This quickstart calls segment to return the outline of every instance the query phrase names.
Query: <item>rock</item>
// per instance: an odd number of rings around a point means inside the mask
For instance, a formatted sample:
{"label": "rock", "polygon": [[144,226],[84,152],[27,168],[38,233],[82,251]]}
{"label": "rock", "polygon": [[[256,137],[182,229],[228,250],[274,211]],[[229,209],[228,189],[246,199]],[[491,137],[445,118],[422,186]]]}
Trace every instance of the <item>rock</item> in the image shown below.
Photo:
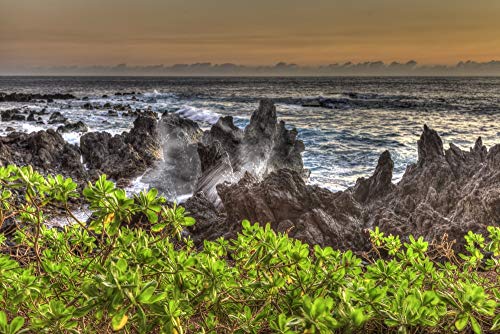
{"label": "rock", "polygon": [[25,121],[26,119],[27,118],[23,115],[22,115],[20,110],[16,109],[12,109],[8,110],[5,110],[1,111],[1,120],[4,121]]}
{"label": "rock", "polygon": [[[451,143],[448,150],[443,150],[442,140],[436,132],[425,125],[417,144],[419,155],[417,163],[409,165],[400,182],[396,184],[391,182],[394,164],[388,151],[382,153],[372,177],[358,179],[355,186],[345,191],[334,193],[316,186],[306,185],[299,172],[288,169],[279,169],[270,173],[262,179],[247,172],[237,183],[226,182],[216,186],[221,202],[213,213],[198,216],[202,225],[211,220],[218,231],[213,237],[235,235],[240,229],[241,220],[248,219],[253,222],[270,223],[272,228],[309,243],[363,252],[370,247],[368,236],[364,231],[378,226],[384,233],[398,235],[405,239],[411,234],[416,237],[423,236],[426,241],[439,240],[446,234],[449,241],[455,241],[454,247],[455,251],[464,251],[464,236],[467,232],[486,233],[486,226],[500,222],[500,145],[496,145],[488,150],[479,138],[474,146],[467,153]],[[218,166],[225,160],[226,166],[231,164],[222,144],[209,148],[201,146],[201,166]],[[196,196],[192,199],[201,206],[210,197],[203,195],[201,200]],[[202,231],[193,231],[194,234],[204,235]],[[225,223],[220,222],[225,213]]]}
{"label": "rock", "polygon": [[361,207],[348,192],[333,193],[315,186],[306,185],[303,179],[296,171],[288,169],[281,169],[271,173],[261,181],[247,172],[243,178],[236,184],[219,184],[217,189],[227,214],[226,229],[234,233],[240,230],[242,220],[246,219],[263,224],[270,222],[272,228],[280,232],[287,232],[290,236],[311,244],[328,245],[340,249],[366,249],[369,245],[363,232],[364,226]]}
{"label": "rock", "polygon": [[33,132],[28,134],[16,132],[10,133],[8,136],[0,137],[0,161],[2,165],[12,164],[21,165],[31,165],[36,169],[45,174],[62,174],[68,177],[72,177],[76,180],[85,180],[87,175],[80,161],[80,154],[77,146],[66,143],[59,133],[51,129],[44,131]]}
{"label": "rock", "polygon": [[353,190],[353,197],[360,203],[365,203],[382,197],[392,191],[394,187],[392,183],[392,179],[394,164],[391,158],[389,151],[384,151],[379,158],[377,166],[373,175],[366,179],[361,177],[357,180]]}
{"label": "rock", "polygon": [[86,103],[81,107],[84,109],[89,110],[93,110],[94,108],[94,106],[90,103]]}
{"label": "rock", "polygon": [[68,123],[64,125],[57,128],[57,132],[63,133],[74,132],[87,132],[88,130],[88,128],[86,124],[81,121],[79,121],[75,123]]}
{"label": "rock", "polygon": [[28,115],[27,121],[31,122],[35,122],[36,121],[35,117],[35,113],[34,112],[30,112],[29,117]]}
{"label": "rock", "polygon": [[140,116],[135,120],[134,125],[130,132],[119,135],[112,136],[108,133],[104,132],[91,132],[84,135],[80,138],[80,148],[84,163],[86,163],[88,168],[99,174],[104,173],[117,180],[122,179],[130,179],[137,176],[153,165],[153,163],[161,158],[161,150],[159,137],[156,120],[149,117]]}
{"label": "rock", "polygon": [[225,225],[225,219],[224,215],[220,213],[209,199],[201,192],[192,196],[184,203],[182,205],[196,221],[197,223],[187,228],[195,244],[199,246],[202,245],[204,240],[213,240],[222,235],[226,236],[230,236],[229,231]]}
{"label": "rock", "polygon": [[60,112],[56,111],[57,112],[52,113],[50,117],[49,116],[48,124],[50,124],[65,123],[67,120],[67,118],[63,116]]}
{"label": "rock", "polygon": [[252,114],[250,122],[244,131],[235,126],[232,117],[228,116],[220,118],[212,128],[204,133],[201,143],[198,148],[201,163],[202,175],[199,180],[197,190],[202,192],[217,205],[220,204],[215,186],[223,181],[236,182],[247,172],[254,174],[260,179],[274,171],[284,168],[289,168],[298,172],[304,178],[308,178],[309,172],[304,169],[301,153],[305,150],[303,142],[297,139],[297,129],[287,130],[284,122],[277,122],[276,108],[271,100],[262,100],[258,109]]}
{"label": "rock", "polygon": [[118,116],[118,112],[114,110],[108,110],[108,116],[114,116],[114,117]]}
{"label": "rock", "polygon": [[58,93],[54,94],[33,94],[17,93],[13,93],[9,94],[0,92],[0,102],[28,102],[36,100],[60,100],[75,99],[76,97],[70,94],[62,94]]}
{"label": "rock", "polygon": [[15,128],[11,127],[8,127],[4,130],[7,132],[11,132],[15,131]]}

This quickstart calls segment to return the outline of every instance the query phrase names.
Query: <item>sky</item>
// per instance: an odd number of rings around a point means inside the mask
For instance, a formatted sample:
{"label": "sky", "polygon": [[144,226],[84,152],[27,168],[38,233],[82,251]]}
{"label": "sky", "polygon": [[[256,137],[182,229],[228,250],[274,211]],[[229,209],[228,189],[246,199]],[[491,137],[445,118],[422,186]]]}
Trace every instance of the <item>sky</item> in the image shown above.
{"label": "sky", "polygon": [[78,66],[126,64],[143,65],[205,62],[256,65],[272,64],[282,61],[304,65],[314,65],[346,62],[379,61],[386,62],[416,60],[420,64],[454,64],[462,60],[488,61],[500,59],[500,0],[174,0],[0,0],[0,69],[27,66]]}

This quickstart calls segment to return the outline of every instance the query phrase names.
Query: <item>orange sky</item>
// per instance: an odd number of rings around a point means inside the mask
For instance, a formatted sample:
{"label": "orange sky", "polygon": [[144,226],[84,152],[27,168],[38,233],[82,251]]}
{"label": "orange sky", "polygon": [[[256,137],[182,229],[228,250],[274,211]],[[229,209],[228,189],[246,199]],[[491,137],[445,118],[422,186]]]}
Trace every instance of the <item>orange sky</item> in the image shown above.
{"label": "orange sky", "polygon": [[461,60],[487,61],[500,58],[500,0],[276,0],[30,0],[0,0],[0,67],[29,66],[113,64],[122,63],[142,65],[202,62],[250,64],[271,64],[281,61],[310,65],[349,61],[405,61],[414,59],[423,64],[453,64]]}

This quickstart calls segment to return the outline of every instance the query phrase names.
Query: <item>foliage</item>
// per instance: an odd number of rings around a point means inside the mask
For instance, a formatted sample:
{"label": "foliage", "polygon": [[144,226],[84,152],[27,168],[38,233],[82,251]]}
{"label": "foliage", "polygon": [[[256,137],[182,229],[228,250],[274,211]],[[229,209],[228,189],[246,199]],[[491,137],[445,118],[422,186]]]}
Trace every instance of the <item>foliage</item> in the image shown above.
{"label": "foliage", "polygon": [[[45,178],[28,167],[0,167],[0,226],[15,223],[17,227],[12,235],[0,235],[0,311],[0,332],[99,333],[118,331],[129,333],[329,333],[334,332],[407,333],[472,331],[478,333],[500,329],[500,291],[499,287],[500,255],[500,228],[491,226],[487,237],[471,233],[466,236],[467,252],[456,259],[452,256],[438,258],[425,240],[411,237],[405,242],[394,236],[385,236],[377,228],[370,233],[374,252],[364,259],[350,251],[342,252],[328,247],[310,246],[272,231],[269,225],[261,226],[244,221],[242,231],[235,240],[206,241],[200,250],[181,231],[195,222],[181,207],[166,205],[155,189],[130,197],[103,176],[83,190],[84,201],[92,212],[91,222],[80,222],[71,211],[71,203],[80,196],[76,183],[58,176]],[[75,222],[60,228],[48,228],[44,223],[47,216],[57,208]]]}

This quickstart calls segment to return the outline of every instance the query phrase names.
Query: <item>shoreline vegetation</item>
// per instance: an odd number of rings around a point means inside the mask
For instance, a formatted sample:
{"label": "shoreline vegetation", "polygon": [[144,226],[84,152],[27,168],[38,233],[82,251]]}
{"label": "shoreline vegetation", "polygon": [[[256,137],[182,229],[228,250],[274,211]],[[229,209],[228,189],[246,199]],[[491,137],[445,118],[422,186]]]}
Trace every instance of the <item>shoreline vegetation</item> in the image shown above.
{"label": "shoreline vegetation", "polygon": [[[63,333],[105,333],[115,331],[131,333],[190,333],[194,332],[233,333],[327,333],[336,332],[397,333],[490,332],[500,328],[500,292],[498,275],[500,271],[500,227],[489,226],[487,236],[469,232],[465,237],[465,252],[458,254],[453,251],[452,242],[444,238],[430,242],[409,236],[407,243],[397,236],[386,235],[377,228],[370,232],[370,250],[366,252],[339,251],[329,247],[312,246],[273,231],[269,224],[262,226],[243,220],[241,232],[234,238],[205,241],[199,249],[182,230],[196,223],[183,208],[166,203],[156,190],[144,191],[131,197],[104,176],[81,191],[71,179],[60,176],[43,176],[29,167],[12,166],[0,167],[0,216],[2,225],[14,220],[16,228],[0,235],[0,330],[4,333],[38,332]],[[74,223],[58,228],[48,228],[44,223],[46,214],[54,209],[62,212]],[[70,202],[78,198],[86,202],[93,214],[88,222],[79,221],[72,212]]]}

